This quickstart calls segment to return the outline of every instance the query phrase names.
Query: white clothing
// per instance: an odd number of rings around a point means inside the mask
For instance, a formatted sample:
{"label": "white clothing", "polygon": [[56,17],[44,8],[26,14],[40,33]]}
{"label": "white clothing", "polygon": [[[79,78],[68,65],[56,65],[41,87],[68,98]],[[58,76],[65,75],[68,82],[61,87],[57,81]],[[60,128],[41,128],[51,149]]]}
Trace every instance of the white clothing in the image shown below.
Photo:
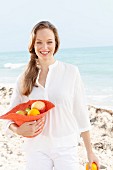
{"label": "white clothing", "polygon": [[[36,100],[43,99],[48,100],[55,104],[55,108],[52,109],[46,116],[46,122],[43,131],[37,136],[33,138],[25,138],[25,144],[26,152],[28,149],[32,151],[47,148],[66,147],[73,146],[77,146],[80,133],[86,131],[90,130],[90,122],[87,108],[86,104],[83,84],[77,67],[73,65],[61,62],[62,61],[55,61],[55,63],[49,66],[49,69],[46,80],[45,87],[39,84],[38,79],[37,77],[37,81],[38,87],[33,87],[33,89],[31,93],[28,97],[26,96],[21,95],[19,90],[21,75],[18,79],[13,94],[9,110],[18,104],[29,101],[30,100]],[[10,123],[11,122],[9,122],[8,127]]]}
{"label": "white clothing", "polygon": [[62,148],[57,148],[48,150],[41,152],[43,151],[35,151],[27,154],[26,157],[27,158],[26,161],[27,161],[26,166],[26,170],[53,170],[53,168],[54,166],[54,170],[79,170],[79,162],[77,152],[77,147],[64,147]]}

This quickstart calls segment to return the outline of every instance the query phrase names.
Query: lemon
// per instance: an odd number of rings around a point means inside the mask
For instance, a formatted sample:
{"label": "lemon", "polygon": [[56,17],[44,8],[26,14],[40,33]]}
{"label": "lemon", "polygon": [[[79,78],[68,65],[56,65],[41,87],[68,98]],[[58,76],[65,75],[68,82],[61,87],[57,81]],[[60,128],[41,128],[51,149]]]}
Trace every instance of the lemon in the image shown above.
{"label": "lemon", "polygon": [[34,108],[33,108],[26,114],[29,116],[36,116],[40,114],[39,110]]}

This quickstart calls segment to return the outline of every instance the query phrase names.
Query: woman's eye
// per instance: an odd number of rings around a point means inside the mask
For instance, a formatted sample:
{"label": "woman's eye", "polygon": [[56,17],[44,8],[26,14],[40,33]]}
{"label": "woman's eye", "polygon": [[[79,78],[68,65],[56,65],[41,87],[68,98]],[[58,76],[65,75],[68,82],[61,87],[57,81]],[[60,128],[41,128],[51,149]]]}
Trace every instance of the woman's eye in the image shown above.
{"label": "woman's eye", "polygon": [[36,42],[36,44],[41,44],[41,42]]}
{"label": "woman's eye", "polygon": [[[48,44],[52,44],[54,42],[50,41],[48,42],[46,43]],[[36,44],[42,44],[42,42],[36,42]]]}
{"label": "woman's eye", "polygon": [[53,41],[49,41],[48,44],[51,44],[52,42]]}

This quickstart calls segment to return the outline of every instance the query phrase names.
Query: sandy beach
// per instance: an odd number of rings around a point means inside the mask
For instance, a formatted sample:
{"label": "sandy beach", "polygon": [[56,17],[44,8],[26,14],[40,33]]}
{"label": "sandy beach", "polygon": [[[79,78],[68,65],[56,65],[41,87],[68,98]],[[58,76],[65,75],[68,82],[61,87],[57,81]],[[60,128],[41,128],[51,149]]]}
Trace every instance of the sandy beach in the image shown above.
{"label": "sandy beach", "polygon": [[[100,161],[101,167],[101,169],[108,170],[112,170],[113,158],[113,112],[112,110],[108,110],[101,108],[97,108],[93,106],[88,106],[88,108],[90,115],[91,127],[92,125],[91,132],[91,137],[93,149]],[[0,120],[0,170],[24,170],[25,168],[25,154],[22,149],[23,139],[23,138],[13,134],[10,136],[6,136],[6,135],[3,130],[3,126],[4,122],[3,120]],[[13,90],[13,85],[12,87],[7,85],[1,85],[0,88],[0,115],[2,115],[8,107]],[[81,140],[78,147],[78,148],[80,164],[80,170],[85,170],[85,165],[87,161],[85,147],[84,149],[82,138]]]}

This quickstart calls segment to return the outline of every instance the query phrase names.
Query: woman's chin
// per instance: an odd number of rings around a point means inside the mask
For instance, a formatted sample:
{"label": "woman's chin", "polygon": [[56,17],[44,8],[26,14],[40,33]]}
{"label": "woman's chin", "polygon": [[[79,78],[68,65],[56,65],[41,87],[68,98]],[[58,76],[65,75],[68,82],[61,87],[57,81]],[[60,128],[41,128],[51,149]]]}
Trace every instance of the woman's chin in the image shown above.
{"label": "woman's chin", "polygon": [[45,55],[37,57],[40,59],[38,60],[49,60],[53,58],[53,54],[52,56],[48,55]]}

